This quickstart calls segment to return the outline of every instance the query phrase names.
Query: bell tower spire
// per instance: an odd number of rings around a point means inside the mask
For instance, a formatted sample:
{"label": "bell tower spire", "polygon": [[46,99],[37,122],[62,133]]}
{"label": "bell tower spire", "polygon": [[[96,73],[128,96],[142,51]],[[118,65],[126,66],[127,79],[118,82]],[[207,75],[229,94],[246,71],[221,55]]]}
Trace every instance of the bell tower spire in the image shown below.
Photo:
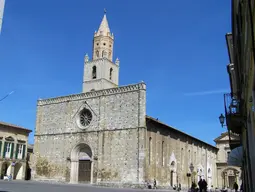
{"label": "bell tower spire", "polygon": [[93,47],[93,60],[101,58],[106,58],[112,61],[113,55],[113,49],[114,37],[110,30],[106,15],[106,9],[104,9],[104,15],[100,25],[97,31],[96,30],[94,34]]}
{"label": "bell tower spire", "polygon": [[120,62],[118,58],[113,63],[113,51],[114,37],[110,30],[106,15],[106,11],[104,8],[104,15],[97,31],[95,31],[93,41],[93,53],[92,59],[91,61],[86,53],[84,60],[84,67],[83,88],[83,92],[87,92],[106,89],[118,87],[119,81],[119,68]]}

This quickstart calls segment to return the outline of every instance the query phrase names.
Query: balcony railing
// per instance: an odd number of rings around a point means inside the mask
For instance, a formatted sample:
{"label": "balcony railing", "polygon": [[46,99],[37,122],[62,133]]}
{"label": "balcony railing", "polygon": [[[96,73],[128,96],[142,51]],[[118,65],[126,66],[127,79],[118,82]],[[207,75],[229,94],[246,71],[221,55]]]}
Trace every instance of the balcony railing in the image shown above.
{"label": "balcony railing", "polygon": [[236,95],[230,94],[224,94],[224,101],[225,109],[226,123],[229,131],[233,132],[231,133],[241,134],[242,129],[243,125],[243,117],[241,113],[241,106],[242,104]]}

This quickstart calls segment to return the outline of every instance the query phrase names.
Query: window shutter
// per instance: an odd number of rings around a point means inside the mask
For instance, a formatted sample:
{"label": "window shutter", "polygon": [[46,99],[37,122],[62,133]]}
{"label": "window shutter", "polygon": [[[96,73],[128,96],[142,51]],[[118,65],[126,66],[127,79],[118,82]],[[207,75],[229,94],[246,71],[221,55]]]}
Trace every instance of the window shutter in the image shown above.
{"label": "window shutter", "polygon": [[11,143],[11,149],[10,153],[11,151],[10,158],[11,160],[13,157],[14,145],[14,143]]}
{"label": "window shutter", "polygon": [[7,142],[4,142],[4,147],[3,154],[3,158],[5,158],[7,146]]}
{"label": "window shutter", "polygon": [[26,145],[23,145],[22,160],[23,159],[25,158],[26,149]]}
{"label": "window shutter", "polygon": [[0,141],[0,156],[1,158],[1,153],[2,145],[2,141]]}
{"label": "window shutter", "polygon": [[18,159],[19,146],[19,144],[17,144],[16,147],[15,159]]}

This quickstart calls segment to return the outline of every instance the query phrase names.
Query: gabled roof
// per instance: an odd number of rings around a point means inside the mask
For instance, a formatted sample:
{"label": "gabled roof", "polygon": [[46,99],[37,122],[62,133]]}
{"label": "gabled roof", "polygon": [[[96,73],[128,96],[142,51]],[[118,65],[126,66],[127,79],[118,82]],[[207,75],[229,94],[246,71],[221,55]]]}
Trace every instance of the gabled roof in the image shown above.
{"label": "gabled roof", "polygon": [[13,128],[22,130],[28,133],[32,132],[32,130],[26,128],[16,125],[4,122],[1,122],[0,120],[0,127],[2,125],[3,126]]}
{"label": "gabled roof", "polygon": [[[228,138],[228,132],[225,132],[223,133],[218,137],[214,139],[214,143],[215,142],[221,141],[221,139],[227,136]],[[238,135],[231,132],[230,131],[230,136],[234,138],[236,139],[234,140],[240,140],[240,137]]]}
{"label": "gabled roof", "polygon": [[147,115],[146,114],[146,119],[149,120],[150,120],[154,122],[162,125],[177,132],[181,133],[181,134],[186,136],[190,138],[206,145],[214,149],[218,150],[218,148],[214,146],[199,139],[190,135],[170,126],[160,121],[159,120]]}

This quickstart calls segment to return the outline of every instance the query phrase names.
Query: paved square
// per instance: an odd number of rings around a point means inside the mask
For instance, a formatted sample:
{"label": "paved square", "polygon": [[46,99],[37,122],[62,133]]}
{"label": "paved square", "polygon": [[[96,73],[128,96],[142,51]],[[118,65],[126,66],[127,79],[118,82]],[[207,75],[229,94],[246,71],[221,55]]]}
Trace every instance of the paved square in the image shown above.
{"label": "paved square", "polygon": [[[0,180],[0,192],[102,192],[100,191],[109,192],[128,192],[141,191],[145,192],[149,191],[152,192],[156,190],[149,190],[129,189],[119,189],[99,187],[88,185],[79,184],[75,185],[67,184],[54,184],[46,183],[31,181],[6,181]],[[173,190],[168,190],[166,191],[170,192]],[[157,191],[161,191],[162,192],[161,190],[157,190]]]}

